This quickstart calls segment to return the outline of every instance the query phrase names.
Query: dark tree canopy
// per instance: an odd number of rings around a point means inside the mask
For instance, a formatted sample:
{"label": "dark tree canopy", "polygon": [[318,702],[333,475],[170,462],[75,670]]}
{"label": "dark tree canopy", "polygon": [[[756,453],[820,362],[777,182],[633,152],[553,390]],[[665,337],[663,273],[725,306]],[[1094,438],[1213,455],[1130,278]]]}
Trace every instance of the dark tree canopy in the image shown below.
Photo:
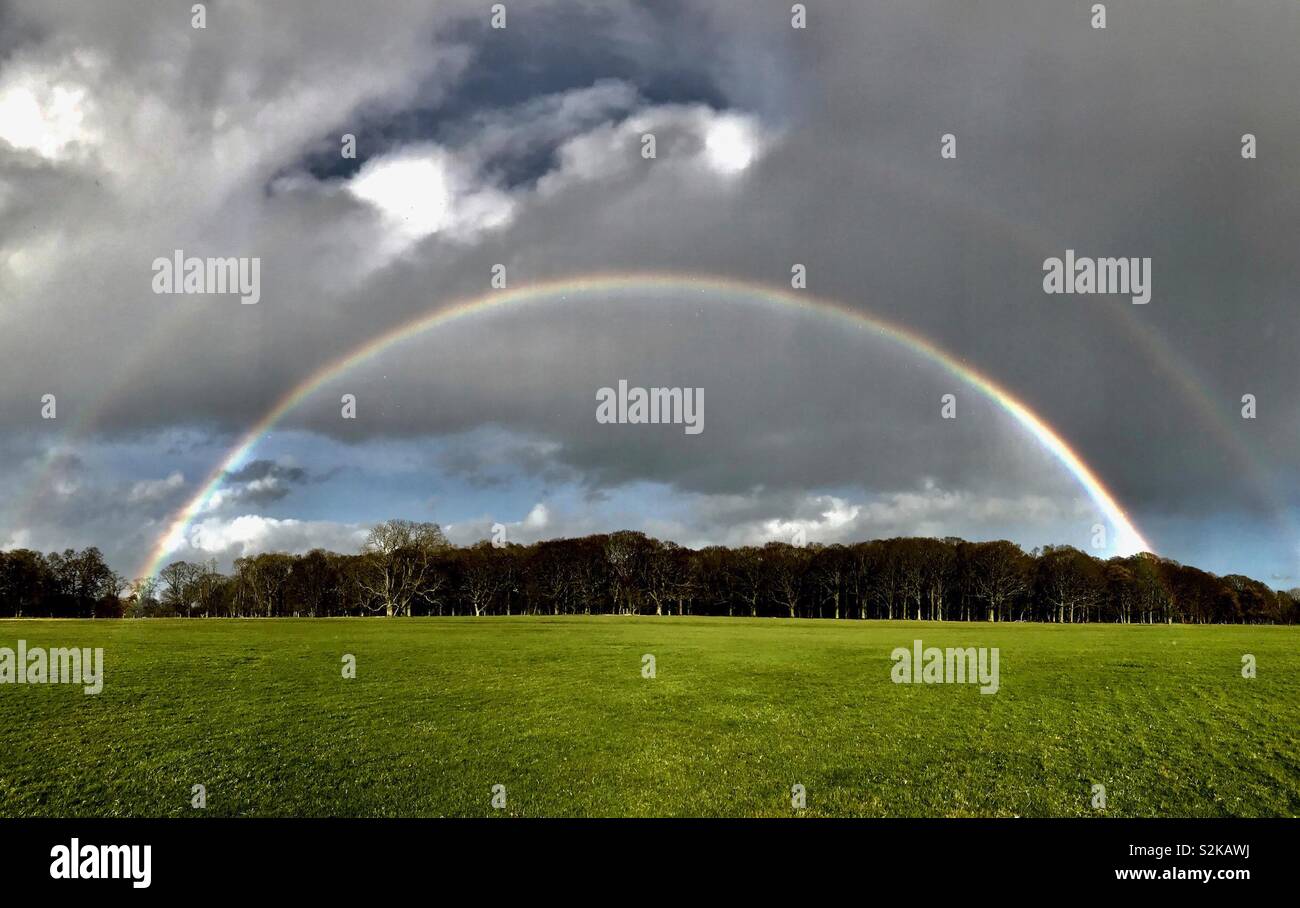
{"label": "dark tree canopy", "polygon": [[959,539],[897,538],[847,544],[795,546],[779,542],[736,548],[712,546],[695,551],[632,531],[523,544],[450,546],[437,525],[390,521],[376,527],[359,554],[341,554],[317,549],[302,555],[268,553],[236,559],[231,575],[220,574],[214,563],[172,562],[155,577],[126,583],[106,565],[98,549],[45,554],[23,549],[0,553],[0,617],[231,617],[583,614],[717,615],[753,617],[1153,623],[1300,623],[1300,591],[1280,592],[1242,575],[1219,576],[1149,554],[1102,560],[1069,546],[1050,546],[1030,554],[1008,541],[968,542]]}

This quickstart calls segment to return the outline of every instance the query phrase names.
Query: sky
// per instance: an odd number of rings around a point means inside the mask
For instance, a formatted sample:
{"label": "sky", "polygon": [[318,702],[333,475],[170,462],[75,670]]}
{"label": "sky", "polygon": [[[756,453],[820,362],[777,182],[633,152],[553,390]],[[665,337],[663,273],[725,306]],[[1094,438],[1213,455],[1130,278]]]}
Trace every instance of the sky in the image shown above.
{"label": "sky", "polygon": [[[370,524],[392,517],[438,522],[458,544],[491,537],[493,524],[517,542],[629,528],[692,546],[932,535],[1078,546],[1104,556],[1133,550],[1132,538],[1042,437],[969,378],[976,374],[1014,398],[1072,452],[1156,553],[1220,573],[1246,573],[1279,588],[1300,585],[1300,407],[1296,396],[1300,213],[1299,7],[1287,0],[1243,4],[1111,3],[1101,30],[1086,4],[1030,1],[810,3],[801,29],[786,2],[508,2],[500,29],[487,2],[207,2],[199,29],[191,3],[0,1],[0,548],[98,547],[129,578],[174,559],[231,561],[260,551],[357,550]],[[1044,262],[1065,255],[1150,259],[1151,297],[1044,293]],[[704,429],[597,421],[597,393],[618,386],[701,389]],[[158,258],[256,260],[257,301],[222,292],[155,293]]]}

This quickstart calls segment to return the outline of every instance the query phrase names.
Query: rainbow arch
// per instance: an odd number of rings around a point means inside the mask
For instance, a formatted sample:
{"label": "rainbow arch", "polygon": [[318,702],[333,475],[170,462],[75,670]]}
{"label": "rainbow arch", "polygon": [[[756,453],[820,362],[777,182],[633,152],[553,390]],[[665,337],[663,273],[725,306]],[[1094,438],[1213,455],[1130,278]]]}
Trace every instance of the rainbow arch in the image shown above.
{"label": "rainbow arch", "polygon": [[323,385],[395,345],[435,328],[482,313],[535,304],[568,296],[637,291],[670,291],[681,294],[699,293],[825,316],[866,328],[926,358],[994,402],[1022,426],[1069,471],[1110,523],[1115,536],[1111,549],[1123,554],[1154,550],[1097,474],[1043,418],[1001,385],[913,330],[813,294],[717,276],[628,272],[589,275],[548,280],[513,289],[501,289],[451,303],[410,320],[376,336],[318,368],[292,388],[249,428],[207,476],[191,499],[171,517],[135,576],[155,576],[167,556],[184,541],[187,528],[205,509],[227,474],[239,468],[260,441],[282,418]]}

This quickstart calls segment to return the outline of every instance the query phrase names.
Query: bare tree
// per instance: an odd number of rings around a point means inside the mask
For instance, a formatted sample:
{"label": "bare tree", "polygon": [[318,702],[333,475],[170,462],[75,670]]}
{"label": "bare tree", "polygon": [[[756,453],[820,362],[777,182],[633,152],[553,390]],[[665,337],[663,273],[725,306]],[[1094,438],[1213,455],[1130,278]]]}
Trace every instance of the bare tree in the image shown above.
{"label": "bare tree", "polygon": [[619,531],[607,537],[604,548],[610,572],[611,589],[614,599],[615,611],[625,614],[635,614],[639,609],[639,594],[643,592],[642,583],[646,562],[650,553],[650,543],[644,533],[629,531]]}
{"label": "bare tree", "polygon": [[1027,567],[1027,557],[1019,547],[1007,540],[974,544],[971,577],[975,596],[985,602],[989,621],[1003,620],[1003,608],[1027,590],[1029,578]]}
{"label": "bare tree", "polygon": [[222,595],[227,579],[219,572],[216,559],[210,559],[197,567],[198,569],[193,580],[193,603],[203,617],[211,617],[219,607],[222,600]]}
{"label": "bare tree", "polygon": [[923,586],[929,609],[929,619],[940,621],[946,620],[946,592],[953,579],[954,570],[956,565],[956,540],[922,539],[918,541],[921,548],[924,566],[923,575]]}
{"label": "bare tree", "polygon": [[656,615],[663,615],[665,603],[669,604],[669,612],[673,600],[678,600],[680,610],[680,596],[687,566],[686,561],[679,557],[680,549],[674,542],[660,543],[656,540],[651,540],[646,555],[644,569],[646,595],[654,605]]}
{"label": "bare tree", "polygon": [[1102,597],[1104,590],[1100,564],[1084,553],[1069,546],[1047,546],[1038,560],[1039,586],[1041,597],[1050,610],[1046,617],[1057,622],[1076,622],[1076,609],[1081,610],[1084,616]]}
{"label": "bare tree", "polygon": [[159,579],[166,586],[161,598],[163,604],[171,608],[180,616],[189,617],[196,604],[196,588],[203,571],[203,566],[185,561],[176,561],[164,567],[159,573]]}
{"label": "bare tree", "polygon": [[[895,540],[873,542],[866,547],[863,568],[867,579],[867,592],[876,605],[876,615],[883,613],[886,620],[892,620],[894,616],[894,608],[899,599],[900,582],[899,555]],[[906,618],[905,601],[902,605]]]}
{"label": "bare tree", "polygon": [[819,617],[822,611],[821,603],[827,601],[831,602],[833,609],[833,618],[840,619],[844,597],[850,580],[851,564],[847,550],[841,545],[835,544],[813,549],[810,577],[813,588],[819,592],[817,609]]}
{"label": "bare tree", "polygon": [[919,545],[920,540],[910,538],[894,540],[897,552],[897,580],[903,604],[904,618],[908,617],[908,604],[915,604],[915,620],[921,620],[922,600],[926,569],[924,554]]}
{"label": "bare tree", "polygon": [[236,610],[242,614],[255,614],[268,617],[278,613],[282,606],[294,557],[281,553],[263,553],[258,555],[236,559],[234,563],[236,571]]}
{"label": "bare tree", "polygon": [[726,563],[726,570],[729,584],[734,595],[747,605],[750,617],[757,617],[758,603],[763,593],[763,555],[760,549],[750,546],[735,549]]}
{"label": "bare tree", "polygon": [[488,613],[493,603],[505,586],[505,579],[500,568],[497,551],[488,543],[482,542],[465,551],[462,558],[461,591],[475,616],[481,616]]}
{"label": "bare tree", "polygon": [[358,573],[358,582],[375,603],[373,610],[384,610],[387,616],[410,615],[412,602],[417,598],[432,602],[445,581],[444,577],[436,576],[433,569],[436,556],[449,547],[440,527],[434,523],[420,523],[404,520],[391,520],[376,525],[371,530],[363,547],[362,569]]}
{"label": "bare tree", "polygon": [[771,598],[777,606],[786,611],[791,618],[797,617],[800,606],[810,559],[809,550],[780,542],[770,542],[763,549],[764,558],[767,564]]}

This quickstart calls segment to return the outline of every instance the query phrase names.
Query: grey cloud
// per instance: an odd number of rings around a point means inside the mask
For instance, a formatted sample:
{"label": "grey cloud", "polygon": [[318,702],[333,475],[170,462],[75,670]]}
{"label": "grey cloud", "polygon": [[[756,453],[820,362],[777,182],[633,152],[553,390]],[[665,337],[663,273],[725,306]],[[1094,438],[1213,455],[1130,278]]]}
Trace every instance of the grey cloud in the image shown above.
{"label": "grey cloud", "polygon": [[[1272,0],[1237,9],[1112,8],[1107,32],[1089,29],[1085,8],[1006,0],[955,13],[949,4],[904,2],[814,6],[806,34],[788,28],[789,3],[629,4],[572,7],[563,18],[521,9],[540,35],[564,25],[566,38],[551,55],[539,39],[516,95],[475,67],[494,59],[480,4],[395,3],[380,16],[339,4],[225,5],[204,37],[145,3],[120,9],[25,2],[5,7],[25,37],[4,49],[0,86],[18,64],[66,70],[72,48],[91,48],[93,125],[106,135],[85,157],[53,162],[0,145],[0,422],[15,431],[31,428],[32,400],[55,387],[70,418],[111,439],[183,424],[232,433],[250,425],[307,374],[373,336],[450,300],[484,292],[491,264],[507,263],[513,286],[558,275],[628,269],[717,273],[784,286],[792,261],[808,264],[811,290],[916,329],[1013,390],[1051,422],[1139,516],[1206,521],[1226,509],[1262,521],[1277,503],[1295,504],[1300,403],[1293,391],[1299,126],[1294,115],[1296,5]],[[503,455],[502,468],[449,454],[445,468],[474,482],[497,482],[504,471],[580,477],[591,496],[639,480],[667,482],[689,495],[758,496],[851,485],[903,495],[922,477],[993,498],[1077,494],[1020,430],[964,389],[958,425],[935,427],[936,395],[951,388],[941,373],[864,336],[687,296],[620,308],[582,300],[457,326],[399,349],[303,403],[286,422],[346,440],[467,433],[498,426],[546,446]],[[511,191],[510,223],[462,243],[434,234],[376,270],[362,265],[383,225],[367,207],[299,169],[332,129],[413,109],[447,113],[435,134],[484,166],[483,180]],[[708,427],[692,448],[674,431],[595,432],[593,387],[619,378],[706,387]],[[226,298],[153,297],[147,263],[174,248],[263,257],[263,302],[243,308]],[[1143,308],[1118,299],[1044,296],[1040,263],[1065,250],[1153,257],[1154,298]],[[771,145],[735,180],[682,161],[700,150],[692,120],[726,111],[752,114]],[[618,154],[619,124],[647,110],[665,117],[660,160],[623,159],[580,179],[563,143],[608,134]],[[490,162],[527,160],[539,148],[544,173],[520,184]],[[566,69],[565,48],[597,35],[614,49]],[[338,390],[357,392],[366,418],[349,424],[336,418]],[[1247,390],[1262,402],[1258,421],[1241,421],[1237,402]],[[1260,135],[1260,160],[1240,159],[1239,136]],[[957,134],[959,159],[939,160],[939,136]],[[661,74],[680,62],[691,81],[670,86]]]}
{"label": "grey cloud", "polygon": [[258,459],[249,462],[237,470],[226,473],[227,482],[243,483],[270,478],[278,479],[293,483],[303,482],[307,477],[307,471],[299,466],[282,464],[266,459]]}

